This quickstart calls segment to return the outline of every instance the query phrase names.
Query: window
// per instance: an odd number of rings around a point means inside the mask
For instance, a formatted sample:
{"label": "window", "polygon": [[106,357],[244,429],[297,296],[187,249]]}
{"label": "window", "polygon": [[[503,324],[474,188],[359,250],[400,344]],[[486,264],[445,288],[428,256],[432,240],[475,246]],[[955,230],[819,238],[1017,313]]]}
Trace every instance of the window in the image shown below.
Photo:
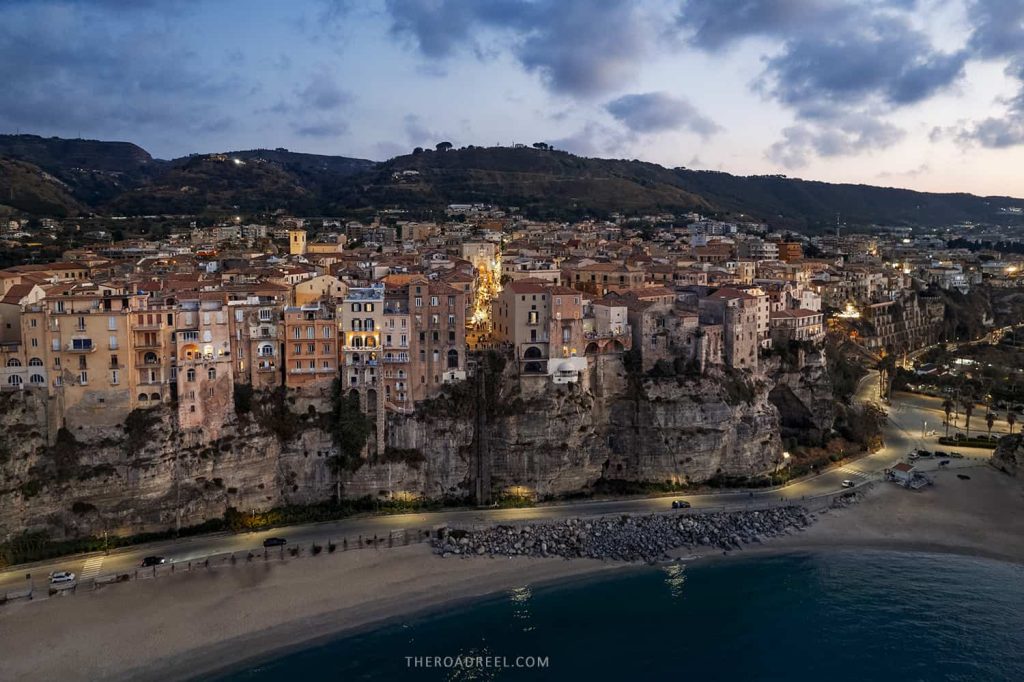
{"label": "window", "polygon": [[7,383],[12,386],[20,386],[23,381],[21,376],[17,375],[10,375],[7,380]]}
{"label": "window", "polygon": [[430,303],[431,307],[435,307],[439,305],[439,300],[437,296],[431,296],[430,299]]}
{"label": "window", "polygon": [[88,385],[88,375],[86,371],[81,371],[79,374],[79,381],[80,385]]}
{"label": "window", "polygon": [[85,317],[78,317],[77,320],[77,330],[82,331],[86,329]]}
{"label": "window", "polygon": [[36,328],[37,326],[37,319],[33,318],[30,321],[30,327],[32,328]]}
{"label": "window", "polygon": [[195,369],[189,368],[186,373],[186,380],[189,382],[194,382],[196,378],[196,374]]}
{"label": "window", "polygon": [[528,324],[533,325],[538,324],[538,311],[528,311]]}
{"label": "window", "polygon": [[34,357],[28,361],[28,366],[42,367],[44,363],[40,358]]}
{"label": "window", "polygon": [[56,312],[60,313],[64,313],[65,311],[65,302],[63,301],[57,301],[56,304]]}
{"label": "window", "polygon": [[301,344],[293,344],[293,354],[297,355],[301,354]]}
{"label": "window", "polygon": [[38,339],[34,337],[30,339],[30,346],[34,348],[37,348],[39,344],[38,343]]}
{"label": "window", "polygon": [[313,326],[307,326],[306,329],[306,337],[307,339],[311,339],[315,338],[315,327]]}
{"label": "window", "polygon": [[418,308],[423,306],[422,305],[422,298],[420,297],[415,297],[414,302],[414,306]]}
{"label": "window", "polygon": [[259,320],[264,321],[268,321],[272,320],[272,309],[260,309],[258,313]]}
{"label": "window", "polygon": [[452,314],[451,314],[449,315],[448,316],[448,325],[454,327],[456,323],[456,316]]}
{"label": "window", "polygon": [[216,378],[216,369],[214,368],[209,368],[207,372],[208,378],[210,380],[215,380]]}
{"label": "window", "polygon": [[327,326],[326,325],[323,329],[323,338],[327,339],[328,338],[332,338],[332,331],[331,327]]}
{"label": "window", "polygon": [[8,367],[18,367],[22,366],[20,359],[16,358],[10,358],[6,363]]}
{"label": "window", "polygon": [[32,385],[39,386],[45,384],[45,379],[43,375],[37,374],[33,374],[30,378],[30,382]]}
{"label": "window", "polygon": [[115,369],[111,371],[111,384],[115,385],[119,384],[119,378],[120,374],[119,370]]}
{"label": "window", "polygon": [[455,305],[455,296],[448,296],[448,306],[450,307],[454,307]]}
{"label": "window", "polygon": [[352,312],[362,312],[362,308],[361,304],[357,303],[353,303],[352,306]]}
{"label": "window", "polygon": [[117,318],[111,315],[108,319],[108,324],[107,326],[108,330],[117,330]]}
{"label": "window", "polygon": [[307,345],[307,353],[310,354],[314,354],[316,346],[315,343],[310,343],[308,344]]}
{"label": "window", "polygon": [[[118,340],[116,336],[110,336],[108,339],[108,345],[111,350],[118,349]],[[154,338],[154,346],[155,344],[155,336]],[[147,334],[147,341],[149,340]]]}

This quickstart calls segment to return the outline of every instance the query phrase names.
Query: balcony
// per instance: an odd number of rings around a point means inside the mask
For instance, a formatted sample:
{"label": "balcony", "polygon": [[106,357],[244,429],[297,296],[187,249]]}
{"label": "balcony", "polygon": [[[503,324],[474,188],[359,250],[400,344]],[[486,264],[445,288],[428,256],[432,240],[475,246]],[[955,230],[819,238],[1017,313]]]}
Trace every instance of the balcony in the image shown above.
{"label": "balcony", "polygon": [[65,350],[67,352],[80,353],[90,353],[95,352],[96,348],[91,339],[81,339],[77,340],[73,340],[66,345]]}
{"label": "balcony", "polygon": [[323,367],[311,369],[307,368],[292,368],[288,370],[288,374],[332,374],[338,371],[334,368],[321,368]]}
{"label": "balcony", "polygon": [[134,345],[135,349],[141,350],[146,349],[157,349],[162,348],[163,344],[160,338],[153,340],[145,340],[137,341]]}
{"label": "balcony", "polygon": [[132,329],[138,331],[155,331],[162,330],[165,326],[163,322],[156,322],[154,323],[136,323],[132,325]]}

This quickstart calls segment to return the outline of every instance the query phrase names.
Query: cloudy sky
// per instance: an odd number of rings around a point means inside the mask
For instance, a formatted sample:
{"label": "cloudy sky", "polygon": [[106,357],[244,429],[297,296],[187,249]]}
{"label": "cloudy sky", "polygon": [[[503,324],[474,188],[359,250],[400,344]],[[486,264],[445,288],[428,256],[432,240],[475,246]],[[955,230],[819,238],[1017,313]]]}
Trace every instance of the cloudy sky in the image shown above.
{"label": "cloudy sky", "polygon": [[580,154],[641,159],[677,166],[911,187],[916,189],[1024,196],[1024,0],[290,0],[80,0],[3,0],[0,4],[0,131],[135,141],[162,159],[197,152],[264,147],[381,159],[445,139],[459,146],[544,141]]}

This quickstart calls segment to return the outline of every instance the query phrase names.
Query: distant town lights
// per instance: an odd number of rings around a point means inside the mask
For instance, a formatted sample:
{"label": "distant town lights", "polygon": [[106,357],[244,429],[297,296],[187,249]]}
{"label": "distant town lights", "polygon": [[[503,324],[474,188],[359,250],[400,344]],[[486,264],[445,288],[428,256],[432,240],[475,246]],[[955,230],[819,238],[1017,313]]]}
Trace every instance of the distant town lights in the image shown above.
{"label": "distant town lights", "polygon": [[843,311],[836,314],[836,317],[842,319],[860,319],[861,314],[852,303],[847,303]]}

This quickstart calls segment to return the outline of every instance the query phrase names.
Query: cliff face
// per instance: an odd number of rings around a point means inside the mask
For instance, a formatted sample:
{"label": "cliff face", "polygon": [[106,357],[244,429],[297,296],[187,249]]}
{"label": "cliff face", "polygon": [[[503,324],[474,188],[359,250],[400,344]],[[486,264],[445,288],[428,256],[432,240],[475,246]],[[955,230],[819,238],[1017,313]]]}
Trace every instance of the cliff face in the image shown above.
{"label": "cliff face", "polygon": [[[123,534],[192,525],[223,515],[228,506],[243,511],[330,500],[339,490],[343,496],[383,498],[408,496],[490,500],[510,493],[543,496],[585,492],[607,481],[697,483],[718,477],[745,477],[772,471],[780,457],[779,411],[770,396],[777,387],[774,378],[727,374],[650,379],[629,376],[618,357],[601,357],[577,384],[554,385],[547,377],[518,377],[507,368],[454,387],[444,397],[425,403],[413,416],[388,415],[386,451],[350,471],[330,466],[337,450],[316,414],[328,411],[326,404],[276,421],[265,414],[225,415],[216,440],[203,431],[180,431],[171,408],[133,412],[124,426],[47,430],[49,401],[32,390],[0,395],[0,542],[24,530],[45,530],[53,537],[73,537],[106,532]],[[780,378],[816,424],[828,417],[819,405],[821,376],[785,377]]]}
{"label": "cliff face", "polygon": [[1005,436],[1001,438],[990,462],[996,468],[1015,477],[1024,478],[1024,437],[1019,434],[1011,436]]}

